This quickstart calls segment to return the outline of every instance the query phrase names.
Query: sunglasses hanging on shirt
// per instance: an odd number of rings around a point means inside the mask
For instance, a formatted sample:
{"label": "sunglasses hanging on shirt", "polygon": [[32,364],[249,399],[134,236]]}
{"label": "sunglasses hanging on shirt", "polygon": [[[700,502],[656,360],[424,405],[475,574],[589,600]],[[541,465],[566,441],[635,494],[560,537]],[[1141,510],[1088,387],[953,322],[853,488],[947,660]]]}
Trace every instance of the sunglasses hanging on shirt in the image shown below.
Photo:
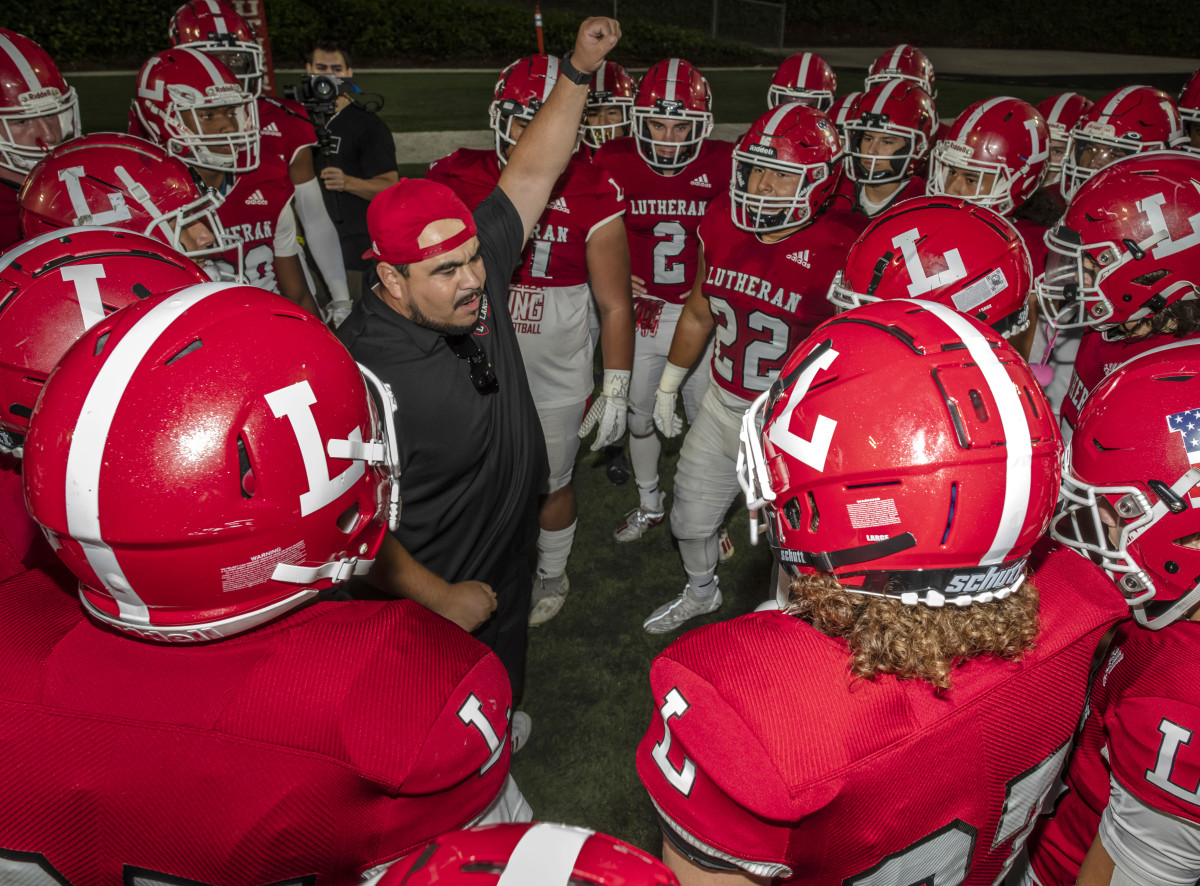
{"label": "sunglasses hanging on shirt", "polygon": [[499,389],[498,379],[486,355],[472,333],[445,336],[446,343],[455,356],[468,362],[471,380],[478,393],[484,395],[496,393]]}

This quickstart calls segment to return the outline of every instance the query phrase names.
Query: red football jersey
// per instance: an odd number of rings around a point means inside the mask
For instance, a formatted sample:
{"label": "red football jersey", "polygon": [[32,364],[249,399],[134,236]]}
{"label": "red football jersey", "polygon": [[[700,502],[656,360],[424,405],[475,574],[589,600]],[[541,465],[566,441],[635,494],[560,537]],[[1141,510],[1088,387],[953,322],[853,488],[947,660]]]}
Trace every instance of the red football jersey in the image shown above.
{"label": "red football jersey", "polygon": [[704,249],[705,278],[701,288],[715,320],[715,341],[711,364],[713,381],[737,397],[750,401],[771,385],[788,356],[810,334],[813,328],[836,313],[826,296],[835,273],[844,266],[846,253],[858,234],[858,222],[846,212],[829,210],[808,226],[779,241],[769,244],[733,225],[728,194],[714,199],[698,230]]}
{"label": "red football jersey", "polygon": [[1017,663],[987,657],[971,660],[954,670],[952,689],[940,696],[928,683],[885,676],[855,681],[847,673],[847,645],[780,611],[756,613],[688,632],[654,660],[650,679],[658,712],[637,751],[639,774],[657,807],[675,824],[716,853],[768,866],[788,884],[992,884],[1004,878],[1061,770],[1083,706],[1090,662],[1100,636],[1128,608],[1100,570],[1082,566],[1074,552],[1059,548],[1033,578],[1040,591],[1041,630],[1035,648]]}
{"label": "red football jersey", "polygon": [[[261,164],[257,170],[236,176],[233,187],[226,193],[217,213],[222,225],[243,244],[243,269],[247,281],[250,285],[279,293],[275,270],[274,239],[281,215],[286,211],[294,193],[294,186],[276,164]],[[237,253],[223,253],[217,261],[229,271],[236,267]]]}
{"label": "red football jersey", "polygon": [[732,173],[732,143],[709,139],[702,142],[696,158],[676,174],[669,176],[658,173],[640,157],[634,137],[623,137],[605,143],[595,154],[592,162],[617,184],[627,202],[625,222],[629,243],[632,274],[643,279],[649,296],[680,305],[686,301],[696,276],[699,243],[697,230],[710,202],[716,197],[728,192]]}
{"label": "red football jersey", "polygon": [[468,207],[473,212],[496,187],[501,173],[499,161],[494,150],[461,148],[431,163],[426,172],[426,178],[451,188]]}
{"label": "red football jersey", "polygon": [[913,176],[906,180],[895,197],[888,203],[886,207],[874,216],[867,216],[858,200],[858,184],[841,171],[834,193],[835,206],[851,211],[859,221],[859,233],[878,215],[905,200],[917,197],[925,196],[926,180],[918,176]]}
{"label": "red football jersey", "polygon": [[[1123,363],[1147,351],[1177,341],[1173,335],[1150,335],[1139,339],[1107,340],[1102,333],[1087,328],[1083,333],[1073,366],[1070,384],[1060,407],[1060,424],[1065,435],[1071,433],[1077,424],[1079,413],[1089,394],[1113,371]],[[1184,338],[1200,338],[1198,333]]]}
{"label": "red football jersey", "polygon": [[1052,819],[1041,822],[1031,841],[1030,863],[1041,884],[1073,884],[1086,854],[1098,832],[1100,819],[1110,797],[1110,772],[1135,797],[1150,808],[1200,824],[1200,746],[1190,740],[1200,728],[1200,700],[1196,688],[1200,681],[1200,622],[1181,621],[1155,632],[1129,622],[1118,627],[1103,667],[1092,685],[1088,717],[1066,775],[1067,791],[1059,801]]}
{"label": "red football jersey", "polygon": [[511,689],[495,654],[454,625],[411,601],[318,603],[257,630],[218,643],[172,647],[147,643],[97,626],[83,615],[79,603],[35,570],[0,584],[0,853],[6,871],[51,872],[49,882],[88,886],[193,882],[236,886],[352,884],[370,867],[403,855],[449,829],[461,827],[482,813],[500,791],[509,768],[508,715]]}
{"label": "red football jersey", "polygon": [[300,151],[317,144],[315,129],[304,107],[294,100],[263,96],[257,100],[260,132],[260,161],[280,166],[286,171],[295,157]]}

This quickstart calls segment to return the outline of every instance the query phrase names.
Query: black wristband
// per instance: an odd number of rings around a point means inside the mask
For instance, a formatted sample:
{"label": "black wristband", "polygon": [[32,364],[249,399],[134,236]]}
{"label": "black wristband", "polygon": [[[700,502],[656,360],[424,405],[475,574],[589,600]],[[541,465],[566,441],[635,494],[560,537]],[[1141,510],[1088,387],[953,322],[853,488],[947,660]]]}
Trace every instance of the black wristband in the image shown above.
{"label": "black wristband", "polygon": [[570,59],[573,53],[573,50],[563,55],[560,60],[559,67],[560,74],[564,76],[572,82],[578,85],[589,85],[592,75],[584,72],[580,71],[571,64]]}

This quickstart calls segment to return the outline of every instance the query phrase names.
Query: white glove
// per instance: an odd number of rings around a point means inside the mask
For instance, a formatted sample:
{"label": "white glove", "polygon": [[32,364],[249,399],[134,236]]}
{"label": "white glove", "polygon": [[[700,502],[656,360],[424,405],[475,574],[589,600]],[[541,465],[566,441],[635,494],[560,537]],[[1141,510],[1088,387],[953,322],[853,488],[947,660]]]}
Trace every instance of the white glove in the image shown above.
{"label": "white glove", "polygon": [[627,370],[605,370],[601,396],[594,400],[582,423],[577,436],[583,440],[593,427],[597,427],[596,436],[590,449],[596,451],[620,441],[625,434],[627,418],[627,401],[631,372]]}
{"label": "white glove", "polygon": [[673,438],[681,432],[684,421],[675,413],[679,389],[689,369],[668,362],[665,367],[655,395],[655,404],[653,412],[653,421],[658,430],[667,438]]}
{"label": "white glove", "polygon": [[352,310],[354,305],[352,301],[338,299],[330,302],[326,308],[328,319],[332,324],[335,329],[348,317]]}

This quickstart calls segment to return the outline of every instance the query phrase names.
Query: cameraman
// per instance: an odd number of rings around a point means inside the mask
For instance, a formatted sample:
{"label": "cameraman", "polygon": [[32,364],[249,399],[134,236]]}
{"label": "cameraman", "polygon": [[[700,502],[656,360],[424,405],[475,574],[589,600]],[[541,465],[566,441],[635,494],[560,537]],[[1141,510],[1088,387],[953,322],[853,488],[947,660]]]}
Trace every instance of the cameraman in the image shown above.
{"label": "cameraman", "polygon": [[319,41],[313,46],[306,63],[306,74],[330,76],[341,80],[333,114],[326,124],[329,136],[321,142],[328,147],[314,148],[314,161],[323,186],[326,208],[339,234],[351,299],[361,298],[362,274],[368,264],[361,256],[371,247],[366,221],[367,204],[377,194],[398,181],[394,140],[386,124],[376,115],[359,104],[347,93],[357,91],[349,82],[354,75],[348,54],[335,41]]}

